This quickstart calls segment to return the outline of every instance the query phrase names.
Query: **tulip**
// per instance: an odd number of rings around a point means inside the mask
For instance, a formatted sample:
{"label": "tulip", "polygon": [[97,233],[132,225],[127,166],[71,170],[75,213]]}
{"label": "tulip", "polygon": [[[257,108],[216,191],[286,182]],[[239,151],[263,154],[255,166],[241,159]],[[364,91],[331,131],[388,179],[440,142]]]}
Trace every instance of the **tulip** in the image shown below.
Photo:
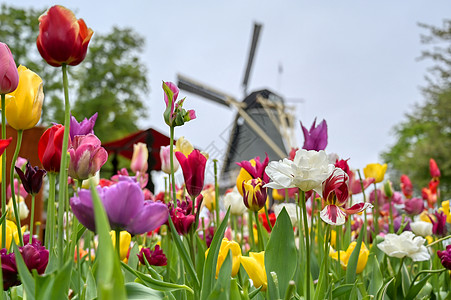
{"label": "tulip", "polygon": [[278,217],[283,208],[285,208],[289,216],[293,227],[297,225],[298,223],[298,213],[297,204],[293,203],[282,203],[280,204],[274,205],[273,209],[274,209],[275,216]]}
{"label": "tulip", "polygon": [[409,199],[412,197],[413,191],[413,186],[410,179],[407,175],[403,174],[400,179],[401,183],[400,184],[402,191],[405,197]]}
{"label": "tulip", "polygon": [[73,140],[76,135],[83,135],[94,134],[94,130],[93,129],[95,125],[96,120],[98,116],[98,115],[97,111],[95,114],[88,119],[86,118],[80,122],[78,122],[74,116],[70,116],[70,138]]}
{"label": "tulip", "polygon": [[170,82],[163,82],[164,98],[166,105],[166,109],[164,113],[164,118],[167,125],[171,127],[180,126],[187,122],[196,118],[195,111],[191,110],[186,111],[182,107],[185,97],[176,103],[179,92],[179,89],[174,83]]}
{"label": "tulip", "polygon": [[180,235],[184,235],[188,233],[191,229],[191,228],[194,223],[195,219],[195,215],[192,213],[193,209],[193,205],[191,200],[187,198],[186,201],[177,200],[177,208],[174,208],[172,201],[168,204],[169,208],[169,214],[176,230]]}
{"label": "tulip", "polygon": [[243,195],[242,183],[251,179],[255,179],[260,178],[265,183],[263,184],[269,183],[270,180],[268,176],[265,171],[269,161],[267,154],[264,162],[260,162],[260,157],[258,156],[248,161],[242,161],[236,164],[241,167],[240,172],[237,178],[236,185],[241,195]]}
{"label": "tulip", "polygon": [[376,183],[382,182],[384,178],[386,170],[387,170],[387,164],[382,165],[378,163],[371,163],[366,166],[363,170],[365,178],[374,178]]}
{"label": "tulip", "polygon": [[[131,234],[126,231],[121,231],[120,233],[119,242],[119,246],[120,260],[122,260],[126,259],[129,251],[131,240]],[[112,240],[113,246],[116,247],[116,236],[115,231],[110,231],[110,235]]]}
{"label": "tulip", "polygon": [[[268,222],[268,220],[266,218],[265,212],[262,212],[258,214],[258,217],[263,226],[269,234],[271,232],[271,228],[272,228],[274,227],[276,221],[276,217],[277,218],[275,213],[270,213],[268,214],[269,224]],[[271,227],[268,225],[271,224]],[[257,233],[258,235],[258,232]]]}
{"label": "tulip", "polygon": [[[361,193],[362,193],[362,185],[359,179],[355,177],[355,173],[353,172],[352,171],[350,176],[349,174],[349,185],[351,194],[354,195]],[[375,179],[373,178],[367,178],[362,180],[364,190],[368,187],[375,182]]]}
{"label": "tulip", "polygon": [[[16,195],[16,199],[18,207],[19,215],[20,220],[23,220],[27,218],[29,214],[29,210],[27,204],[26,206],[25,200],[22,196],[18,195]],[[10,199],[7,206],[8,211],[7,214],[7,218],[15,222],[16,220],[14,215],[14,211],[15,211],[12,199],[11,197]]]}
{"label": "tulip", "polygon": [[[138,183],[123,179],[121,179],[118,183],[108,187],[97,187],[97,191],[105,209],[112,230],[125,230],[132,234],[142,234],[154,230],[166,222],[168,215],[168,209],[166,205],[160,202],[144,201],[144,195]],[[91,231],[95,231],[95,223],[91,191],[87,190],[80,190],[77,196],[70,198],[70,204],[74,214],[80,222],[82,224]]]}
{"label": "tulip", "polygon": [[[48,172],[60,172],[61,154],[63,141],[64,127],[63,125],[57,124],[47,129],[41,137],[38,143],[38,155],[41,162],[44,168]],[[70,138],[69,143],[70,145]]]}
{"label": "tulip", "polygon": [[312,190],[314,190],[321,194],[322,182],[332,173],[335,168],[333,164],[329,164],[327,155],[323,150],[319,151],[308,151],[304,149],[300,149],[296,153],[294,160],[292,161],[286,158],[277,162],[275,161],[269,163],[265,170],[267,175],[271,178],[272,181],[264,186],[277,189],[297,187],[298,188],[305,192]]}
{"label": "tulip", "polygon": [[243,199],[241,195],[236,187],[234,187],[232,191],[225,194],[224,199],[223,197],[224,208],[227,209],[230,207],[230,213],[233,215],[240,216],[244,214],[246,212],[247,208],[243,203]]}
{"label": "tulip", "polygon": [[133,155],[131,161],[131,169],[135,174],[138,172],[142,173],[146,173],[146,172],[148,168],[148,161],[147,163],[149,153],[148,150],[147,145],[144,143],[139,142],[139,143],[133,145],[133,150],[134,148]]}
{"label": "tulip", "polygon": [[0,94],[7,94],[13,92],[17,88],[19,81],[19,77],[15,61],[9,48],[6,44],[0,42]]}
{"label": "tulip", "polygon": [[430,170],[430,174],[432,178],[439,178],[441,175],[440,171],[435,160],[432,157],[429,162]]}
{"label": "tulip", "polygon": [[19,78],[19,83],[17,89],[11,93],[7,95],[5,108],[6,118],[10,126],[17,130],[24,130],[32,128],[37,124],[41,116],[42,104],[44,99],[43,88],[43,80],[35,73],[23,66],[19,66],[18,70]]}
{"label": "tulip", "polygon": [[262,287],[261,291],[266,291],[267,287],[267,282],[266,271],[264,261],[264,256],[265,252],[263,251],[258,253],[254,252],[249,252],[249,257],[243,256],[241,258],[241,263],[252,281],[255,288]]}
{"label": "tulip", "polygon": [[446,250],[441,251],[439,250],[438,249],[437,254],[441,261],[441,263],[446,269],[451,270],[451,245],[447,245]]}
{"label": "tulip", "polygon": [[242,185],[243,193],[243,199],[245,206],[249,209],[254,212],[258,211],[264,207],[267,199],[267,188],[263,186],[264,184],[261,178],[253,179],[247,181],[243,181]]}
{"label": "tulip", "polygon": [[[170,146],[161,146],[160,151],[161,169],[164,173],[169,174],[171,174],[170,159]],[[173,154],[173,166],[174,170],[172,171],[176,172],[177,171],[179,167],[179,163],[178,162],[175,158],[175,151]]]}
{"label": "tulip", "polygon": [[432,231],[433,226],[432,223],[426,222],[419,220],[418,221],[412,222],[410,224],[411,229],[414,234],[425,237],[427,236],[431,236],[433,234]]}
{"label": "tulip", "polygon": [[44,14],[39,17],[39,34],[37,40],[37,47],[41,55],[47,63],[54,67],[58,67],[64,64],[75,66],[82,62],[86,55],[88,45],[93,34],[92,30],[86,26],[85,22],[81,19],[77,20],[73,12],[63,6],[55,5]]}
{"label": "tulip", "polygon": [[196,149],[187,156],[186,156],[181,152],[175,152],[176,157],[180,164],[182,168],[184,178],[186,187],[188,194],[192,197],[197,197],[201,192],[204,184],[205,168],[206,163],[207,159],[200,151]]}
{"label": "tulip", "polygon": [[407,199],[404,204],[404,209],[408,215],[417,215],[421,213],[424,209],[424,201],[420,198],[414,197],[416,198]]}
{"label": "tulip", "polygon": [[181,152],[186,156],[188,156],[194,149],[193,145],[186,139],[182,136],[176,142],[176,146],[175,151]]}
{"label": "tulip", "polygon": [[442,202],[442,210],[447,217],[446,222],[451,223],[451,219],[450,204],[450,200],[447,200]]}
{"label": "tulip", "polygon": [[352,171],[351,171],[347,161],[348,161],[348,159],[346,160],[342,160],[344,159],[338,160],[338,158],[335,162],[334,166],[340,168],[350,177],[351,177]]}
{"label": "tulip", "polygon": [[69,176],[75,179],[82,180],[87,179],[95,175],[105,163],[107,161],[108,157],[107,151],[101,146],[101,142],[94,134],[89,134],[82,136],[75,136],[72,145],[68,151],[70,155],[70,160],[68,172]]}
{"label": "tulip", "polygon": [[346,220],[346,215],[358,213],[363,211],[372,205],[368,203],[358,203],[349,208],[345,208],[345,205],[349,197],[348,184],[348,175],[340,168],[336,167],[331,175],[324,181],[322,186],[323,190],[322,196],[326,205],[320,213],[321,219],[325,222],[332,225],[343,225]]}
{"label": "tulip", "polygon": [[141,264],[146,265],[144,258],[146,259],[149,264],[150,265],[159,266],[163,266],[167,265],[167,258],[163,252],[159,245],[156,245],[154,249],[155,250],[150,250],[150,248],[141,248],[140,252],[137,255]]}
{"label": "tulip", "polygon": [[[367,263],[369,254],[369,250],[366,247],[364,243],[362,243],[361,246],[360,250],[357,264],[356,273],[358,274],[362,273]],[[346,270],[347,268],[348,263],[352,253],[356,247],[357,243],[354,241],[349,245],[347,250],[345,251],[339,251],[340,253],[340,262],[343,269]],[[330,257],[338,261],[338,252],[334,252],[329,254]]]}
{"label": "tulip", "polygon": [[315,151],[323,150],[326,148],[328,140],[327,129],[327,124],[324,119],[317,127],[316,124],[316,118],[315,118],[311,127],[310,130],[303,126],[302,122],[300,122],[304,137],[304,144],[302,148],[306,150],[317,150]]}
{"label": "tulip", "polygon": [[429,215],[429,218],[433,226],[432,231],[434,235],[441,236],[445,236],[447,233],[447,229],[446,222],[447,216],[441,211],[442,212],[435,211],[432,218]]}
{"label": "tulip", "polygon": [[414,261],[422,261],[429,260],[430,256],[428,251],[424,244],[426,240],[424,238],[417,236],[417,237],[410,231],[405,231],[399,235],[393,234],[389,234],[385,235],[385,240],[382,242],[377,244],[377,247],[382,251],[389,256],[393,257],[402,258],[408,256]]}
{"label": "tulip", "polygon": [[[219,272],[221,268],[224,261],[229,253],[229,249],[231,252],[232,264],[232,268],[231,275],[232,277],[236,276],[239,270],[242,256],[240,245],[234,241],[230,241],[226,238],[223,238],[218,255],[216,269],[216,278],[218,278]],[[205,257],[208,257],[209,252],[210,248],[208,248],[205,253]]]}
{"label": "tulip", "polygon": [[32,167],[28,161],[26,165],[26,169],[25,173],[19,168],[16,165],[15,169],[20,178],[26,192],[30,194],[35,194],[39,193],[40,190],[42,185],[43,178],[46,174],[46,170],[40,169],[37,165],[36,167]]}
{"label": "tulip", "polygon": [[[18,237],[18,229],[16,224],[15,223],[15,222],[8,220],[6,220],[6,233],[5,237],[6,241],[6,249],[10,249],[10,248],[12,241],[13,237],[14,239],[16,244],[19,242]],[[0,229],[0,240],[1,242],[3,238],[1,235],[3,233]],[[0,224],[0,228],[1,229],[1,225]]]}
{"label": "tulip", "polygon": [[206,207],[210,212],[213,212],[214,211],[216,207],[216,202],[215,204],[216,199],[215,194],[215,189],[214,185],[210,184],[206,186],[205,187],[201,193],[202,198],[203,196],[202,203],[202,207]]}

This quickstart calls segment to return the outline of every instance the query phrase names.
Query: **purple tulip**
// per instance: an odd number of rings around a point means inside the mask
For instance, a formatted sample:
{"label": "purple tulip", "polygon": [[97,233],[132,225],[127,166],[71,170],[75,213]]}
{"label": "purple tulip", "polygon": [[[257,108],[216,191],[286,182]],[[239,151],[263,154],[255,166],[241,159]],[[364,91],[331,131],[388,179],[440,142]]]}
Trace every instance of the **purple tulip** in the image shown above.
{"label": "purple tulip", "polygon": [[150,248],[142,248],[140,252],[137,255],[141,264],[145,265],[144,256],[149,264],[150,265],[159,266],[163,266],[167,265],[167,259],[165,255],[159,246],[160,245],[156,245],[154,249],[155,250],[150,250]]}
{"label": "purple tulip", "polygon": [[94,128],[95,123],[98,116],[98,115],[97,111],[95,114],[88,119],[86,118],[80,122],[78,122],[74,116],[71,116],[70,121],[70,136],[72,140],[73,140],[76,135],[84,135],[93,134],[94,132],[93,128]]}
{"label": "purple tulip", "polygon": [[451,245],[447,245],[446,250],[442,251],[438,250],[437,253],[437,254],[440,259],[442,264],[446,269],[451,270]]}
{"label": "purple tulip", "polygon": [[433,225],[432,231],[434,235],[441,236],[445,236],[447,233],[446,221],[447,217],[441,210],[441,212],[435,211],[433,215],[436,217],[434,218],[430,218],[432,217],[428,216],[431,221]]}
{"label": "purple tulip", "polygon": [[0,42],[0,94],[5,94],[10,93],[17,89],[19,81],[19,76],[17,68],[11,52],[9,48],[6,44]]}
{"label": "purple tulip", "polygon": [[24,188],[26,192],[33,195],[39,193],[40,190],[42,185],[43,177],[45,176],[46,172],[46,171],[37,167],[32,167],[29,162],[27,162],[26,167],[25,173],[19,168],[16,165],[15,169],[21,180]]}
{"label": "purple tulip", "polygon": [[266,174],[265,170],[269,162],[269,158],[266,152],[266,157],[263,162],[260,162],[260,157],[258,156],[254,158],[255,167],[254,165],[252,165],[251,161],[241,161],[240,163],[236,163],[236,164],[244,169],[250,174],[253,179],[260,178],[265,184],[270,182],[269,176]]}
{"label": "purple tulip", "polygon": [[101,146],[101,142],[94,134],[90,134],[86,135],[76,135],[72,141],[72,145],[68,151],[71,157],[69,166],[68,173],[72,178],[80,180],[88,179],[90,177],[94,176],[97,171],[104,165],[108,158],[107,151]]}
{"label": "purple tulip", "polygon": [[326,121],[324,120],[316,127],[316,117],[309,131],[300,121],[304,137],[304,144],[302,148],[306,150],[317,150],[315,151],[324,150],[326,147],[328,142],[327,125]]}
{"label": "purple tulip", "polygon": [[424,203],[423,199],[415,197],[416,198],[407,199],[405,200],[404,207],[406,213],[410,215],[417,215],[421,213],[424,209]]}
{"label": "purple tulip", "polygon": [[[145,201],[144,196],[139,184],[128,180],[124,181],[120,180],[118,183],[107,187],[97,187],[97,191],[104,207],[110,223],[111,229],[116,230],[125,230],[132,234],[140,234],[151,231],[155,229],[166,222],[168,217],[168,207],[163,203],[159,202]],[[87,190],[80,190],[78,194],[70,199],[70,204],[74,214],[80,222],[84,226],[92,231],[96,231],[91,191]]]}

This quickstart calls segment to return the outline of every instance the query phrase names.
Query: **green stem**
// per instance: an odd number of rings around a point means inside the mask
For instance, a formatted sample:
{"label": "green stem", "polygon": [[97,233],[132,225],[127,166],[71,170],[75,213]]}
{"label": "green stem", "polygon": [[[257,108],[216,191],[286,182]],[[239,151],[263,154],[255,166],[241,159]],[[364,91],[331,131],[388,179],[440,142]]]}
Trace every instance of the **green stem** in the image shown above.
{"label": "green stem", "polygon": [[[366,195],[364,190],[364,186],[361,174],[359,169],[357,169],[358,174],[361,187],[363,196],[363,200],[365,204],[366,202]],[[364,224],[367,224],[367,213],[365,209],[364,214]],[[367,236],[366,234],[364,237],[364,242],[367,246],[368,245]]]}
{"label": "green stem", "polygon": [[70,124],[70,107],[68,85],[67,68],[67,64],[62,64],[62,69],[63,83],[65,102],[64,129],[63,142],[61,152],[60,174],[59,179],[59,187],[58,210],[58,236],[57,243],[58,257],[59,267],[62,267],[64,263],[63,250],[63,244],[64,240],[63,235],[63,219],[65,208],[65,203],[67,184],[67,153],[69,136]]}
{"label": "green stem", "polygon": [[446,236],[442,238],[438,239],[435,241],[427,245],[426,246],[426,247],[430,247],[440,242],[448,239],[451,238],[451,235],[447,235],[449,236]]}
{"label": "green stem", "polygon": [[265,212],[265,216],[269,227],[271,232],[272,232],[272,230],[273,228],[269,218],[268,211],[268,209],[265,202],[264,208]]}
{"label": "green stem", "polygon": [[[6,154],[6,149],[5,151],[1,157],[2,159],[2,176],[1,193],[2,207],[1,205],[2,210],[2,214],[4,214],[6,210]],[[6,96],[5,94],[1,94],[1,112],[2,124],[1,133],[2,139],[6,139],[6,122],[5,109]],[[5,218],[2,223],[2,248],[6,248],[6,218]]]}
{"label": "green stem", "polygon": [[217,230],[220,224],[220,218],[219,199],[219,192],[218,177],[217,164],[218,160],[217,159],[213,159],[214,167],[214,172],[215,190],[215,206],[216,222],[215,226],[216,230]]}
{"label": "green stem", "polygon": [[49,251],[53,251],[54,247],[55,233],[55,196],[56,176],[57,174],[53,172],[48,172],[49,184],[49,194],[47,206],[47,214],[45,238],[45,246]]}
{"label": "green stem", "polygon": [[255,222],[257,227],[258,243],[258,251],[264,251],[265,246],[263,240],[263,236],[261,231],[262,231],[260,222],[259,221],[258,215],[258,211],[254,211]]}
{"label": "green stem", "polygon": [[341,274],[341,259],[340,255],[341,245],[341,241],[340,236],[342,232],[341,227],[342,226],[337,226],[335,227],[336,233],[336,249],[338,256],[338,260],[337,271],[340,276]]}
{"label": "green stem", "polygon": [[374,211],[373,216],[374,222],[373,220],[375,235],[376,237],[379,233],[379,225],[378,223],[379,211],[378,196],[376,183],[374,181],[374,193],[375,197],[374,204]]}
{"label": "green stem", "polygon": [[249,243],[251,247],[252,250],[255,246],[256,245],[254,236],[253,231],[253,220],[252,213],[249,209],[248,212],[248,229]]}
{"label": "green stem", "polygon": [[304,228],[305,232],[304,237],[305,235],[305,239],[306,267],[306,299],[310,299],[310,279],[311,281],[310,274],[311,276],[310,267],[310,246],[308,230],[308,223],[306,207],[305,198],[305,192],[299,189],[300,193],[300,197],[299,201],[302,209],[303,223]]}
{"label": "green stem", "polygon": [[18,233],[20,246],[23,246],[23,240],[21,228],[20,217],[15,192],[14,181],[15,163],[19,154],[20,149],[23,135],[23,130],[18,130],[17,133],[17,142],[16,147],[11,164],[10,175],[11,197],[13,202],[13,206],[14,214],[16,222],[18,229]]}
{"label": "green stem", "polygon": [[31,208],[30,225],[30,229],[29,244],[33,243],[32,242],[34,222],[35,204],[35,196],[36,195],[32,194],[31,203]]}
{"label": "green stem", "polygon": [[173,198],[174,208],[177,208],[177,206],[176,189],[175,184],[174,165],[174,158],[173,160],[174,152],[174,148],[173,150],[174,142],[174,127],[172,126],[170,126],[170,158],[171,176],[172,192]]}
{"label": "green stem", "polygon": [[393,216],[392,205],[392,201],[391,196],[388,200],[389,206],[389,218],[390,216],[389,225],[389,233],[394,233],[394,223]]}
{"label": "green stem", "polygon": [[120,254],[120,230],[115,230],[115,247],[117,255],[119,259],[120,260],[121,260],[120,257],[121,257]]}

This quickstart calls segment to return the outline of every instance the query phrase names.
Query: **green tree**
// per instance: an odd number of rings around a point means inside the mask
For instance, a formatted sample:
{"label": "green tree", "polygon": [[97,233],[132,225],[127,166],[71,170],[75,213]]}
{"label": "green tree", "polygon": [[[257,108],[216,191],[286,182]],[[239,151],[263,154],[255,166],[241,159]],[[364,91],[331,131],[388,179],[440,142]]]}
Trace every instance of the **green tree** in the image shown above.
{"label": "green tree", "polygon": [[[100,34],[95,32],[88,49],[86,59],[80,65],[68,68],[73,115],[79,120],[99,112],[95,130],[97,136],[103,141],[112,140],[137,130],[137,121],[147,115],[143,103],[148,91],[148,86],[145,67],[141,61],[140,55],[144,45],[144,39],[131,29],[127,28],[123,29],[114,27],[108,34]],[[39,31],[39,17],[45,10],[26,9],[13,7],[2,4],[0,14],[0,41],[5,42],[10,48],[17,64],[22,64],[39,74],[43,80],[45,97],[41,121],[41,125],[47,126],[52,122],[62,123],[64,116],[61,70],[50,66],[42,59],[37,50],[36,41]]]}
{"label": "green tree", "polygon": [[442,28],[423,24],[419,25],[428,30],[428,34],[422,36],[422,42],[433,47],[422,52],[422,59],[431,59],[434,63],[427,76],[428,86],[423,89],[425,100],[423,104],[415,106],[411,113],[406,114],[406,120],[396,126],[393,131],[397,141],[387,152],[382,154],[383,159],[387,162],[392,170],[390,176],[394,182],[398,182],[400,174],[408,174],[417,188],[426,187],[430,179],[429,166],[429,159],[434,157],[441,171],[440,186],[443,198],[451,197],[451,74],[451,20],[444,20]]}

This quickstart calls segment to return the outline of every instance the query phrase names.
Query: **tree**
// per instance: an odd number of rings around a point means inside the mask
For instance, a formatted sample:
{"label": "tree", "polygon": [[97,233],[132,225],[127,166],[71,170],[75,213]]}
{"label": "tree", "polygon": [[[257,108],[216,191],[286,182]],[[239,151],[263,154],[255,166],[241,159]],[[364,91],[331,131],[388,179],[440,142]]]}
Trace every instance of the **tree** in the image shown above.
{"label": "tree", "polygon": [[[148,85],[146,75],[146,69],[140,58],[145,39],[129,28],[122,29],[114,27],[110,33],[104,34],[95,33],[91,41],[86,58],[80,65],[69,68],[70,96],[72,113],[79,120],[99,112],[95,128],[96,135],[103,141],[112,140],[137,130],[137,124],[140,118],[146,117],[145,107],[143,103],[148,91]],[[5,42],[10,48],[17,64],[23,64],[41,76],[44,82],[44,89],[45,97],[41,121],[42,126],[47,126],[52,122],[63,123],[64,113],[61,69],[49,66],[40,56],[37,50],[36,41],[39,31],[39,17],[45,10],[24,9],[12,7],[2,4],[0,14],[0,41]]]}
{"label": "tree", "polygon": [[409,175],[417,188],[426,187],[430,179],[429,168],[429,159],[434,157],[441,171],[440,186],[442,194],[442,199],[451,196],[451,74],[451,20],[444,20],[442,28],[421,24],[419,25],[428,30],[428,35],[422,35],[422,42],[426,44],[433,44],[434,48],[423,51],[422,59],[431,59],[435,62],[427,77],[428,85],[423,90],[426,99],[423,105],[416,105],[411,113],[406,114],[406,120],[395,127],[393,132],[398,141],[386,152],[382,154],[383,159],[388,163],[393,171],[390,176],[394,182],[399,181],[399,175],[403,173]]}

